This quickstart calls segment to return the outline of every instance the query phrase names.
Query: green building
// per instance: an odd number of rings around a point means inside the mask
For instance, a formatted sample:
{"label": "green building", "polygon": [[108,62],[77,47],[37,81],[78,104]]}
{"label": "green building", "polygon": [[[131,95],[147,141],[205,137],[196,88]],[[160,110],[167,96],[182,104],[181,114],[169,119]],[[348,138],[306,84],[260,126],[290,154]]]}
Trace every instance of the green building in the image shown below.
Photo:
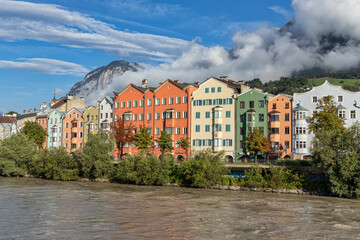
{"label": "green building", "polygon": [[[268,109],[268,94],[255,89],[251,89],[239,95],[238,95],[236,107],[236,140],[237,144],[236,145],[236,161],[240,162],[251,157],[247,154],[244,144],[245,139],[246,141],[247,134],[251,132],[255,127],[259,128],[264,134],[267,138],[268,131],[267,127]],[[265,156],[261,154],[256,158],[260,159]]]}

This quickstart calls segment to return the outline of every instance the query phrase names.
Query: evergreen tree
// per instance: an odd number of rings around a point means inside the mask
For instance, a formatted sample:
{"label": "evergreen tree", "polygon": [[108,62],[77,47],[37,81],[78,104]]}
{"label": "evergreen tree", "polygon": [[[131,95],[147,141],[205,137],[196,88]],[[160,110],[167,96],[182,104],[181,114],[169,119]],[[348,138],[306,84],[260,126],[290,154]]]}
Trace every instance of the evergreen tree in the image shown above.
{"label": "evergreen tree", "polygon": [[260,153],[266,153],[270,151],[270,144],[268,140],[260,130],[259,128],[254,128],[252,132],[249,133],[246,137],[245,143],[244,141],[246,151],[250,153],[251,155],[255,155],[255,160],[257,160],[257,154]]}
{"label": "evergreen tree", "polygon": [[134,135],[133,142],[137,147],[138,149],[143,150],[149,150],[150,147],[152,147],[153,138],[146,127],[142,126],[140,126],[140,128],[138,132]]}
{"label": "evergreen tree", "polygon": [[36,122],[27,121],[21,131],[27,136],[34,141],[38,148],[38,149],[42,149],[43,147],[43,143],[45,142],[47,134],[43,127]]}
{"label": "evergreen tree", "polygon": [[325,96],[318,101],[316,109],[318,111],[310,118],[306,120],[309,124],[309,132],[312,132],[316,134],[320,131],[338,131],[341,135],[345,130],[344,123],[344,119],[338,116],[338,114],[336,106],[332,96]]}

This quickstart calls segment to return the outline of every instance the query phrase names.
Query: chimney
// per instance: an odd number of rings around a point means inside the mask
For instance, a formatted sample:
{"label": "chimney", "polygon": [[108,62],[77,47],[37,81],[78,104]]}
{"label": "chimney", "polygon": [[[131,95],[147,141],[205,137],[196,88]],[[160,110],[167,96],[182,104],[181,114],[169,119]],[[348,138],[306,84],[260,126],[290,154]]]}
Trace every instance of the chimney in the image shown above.
{"label": "chimney", "polygon": [[174,80],[175,83],[178,83],[180,81],[178,80]]}
{"label": "chimney", "polygon": [[146,80],[148,79],[143,79],[142,82],[142,88],[147,88],[148,81]]}
{"label": "chimney", "polygon": [[73,95],[69,94],[67,95],[67,99],[70,99],[68,100],[73,99]]}
{"label": "chimney", "polygon": [[23,114],[27,113],[26,112],[26,110],[23,110]]}
{"label": "chimney", "polygon": [[159,85],[162,85],[164,83],[160,82],[159,81]]}
{"label": "chimney", "polygon": [[220,79],[227,81],[229,80],[228,76],[221,76]]}
{"label": "chimney", "polygon": [[195,82],[196,85],[199,85],[199,82]]}

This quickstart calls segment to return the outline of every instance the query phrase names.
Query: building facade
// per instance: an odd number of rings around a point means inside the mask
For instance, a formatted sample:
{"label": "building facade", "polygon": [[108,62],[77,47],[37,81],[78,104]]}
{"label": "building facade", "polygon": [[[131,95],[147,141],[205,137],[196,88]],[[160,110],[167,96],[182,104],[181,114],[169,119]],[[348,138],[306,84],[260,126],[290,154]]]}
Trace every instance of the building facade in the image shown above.
{"label": "building facade", "polygon": [[268,155],[270,160],[280,158],[291,158],[292,156],[291,147],[292,149],[292,96],[284,95],[285,94],[280,94],[271,98],[268,103],[268,137],[270,144],[270,148],[271,150]]}
{"label": "building facade", "polygon": [[113,120],[114,116],[113,117],[114,109],[114,98],[112,97],[108,97],[108,96],[103,99],[103,100],[98,102],[99,114],[99,121],[98,126],[102,128],[106,133],[110,133],[111,131],[111,125],[113,124]]}
{"label": "building facade", "polygon": [[250,88],[243,83],[230,80],[226,77],[220,78],[211,77],[200,84],[198,89],[193,92],[191,100],[192,104],[191,111],[191,147],[192,151],[198,151],[210,148],[214,152],[225,151],[226,158],[231,162],[234,162],[236,158],[235,148],[236,142],[236,133],[235,135],[236,123],[235,119],[236,113],[236,98],[238,94]]}
{"label": "building facade", "polygon": [[62,126],[63,130],[62,143],[63,147],[67,150],[68,153],[72,153],[83,148],[84,140],[84,118],[83,120],[84,109],[82,109],[72,108],[71,110],[64,114],[63,119],[63,124]]}
{"label": "building facade", "polygon": [[99,120],[98,115],[99,117],[99,111],[98,107],[90,106],[88,107],[86,107],[84,113],[84,142],[87,142],[89,133],[96,134],[98,133],[98,128]]}
{"label": "building facade", "polygon": [[[237,125],[236,132],[237,140],[236,149],[237,155],[236,161],[248,161],[251,157],[247,151],[244,143],[248,134],[255,128],[259,128],[266,138],[268,135],[268,103],[269,95],[253,88],[247,91],[238,95],[237,99],[236,114],[236,119]],[[256,157],[259,159],[264,159],[268,157],[263,154],[260,154]]]}
{"label": "building facade", "polygon": [[340,86],[331,85],[327,80],[320,86],[314,87],[310,91],[302,93],[294,93],[293,98],[294,98],[293,119],[293,158],[300,159],[305,159],[311,155],[310,149],[314,134],[310,133],[309,134],[308,125],[306,118],[311,116],[316,110],[318,100],[325,96],[333,96],[333,99],[337,107],[338,115],[345,119],[345,127],[348,127],[354,124],[358,119],[360,112],[360,92],[353,92],[345,90]]}
{"label": "building facade", "polygon": [[47,122],[47,147],[50,148],[57,148],[62,146],[62,137],[63,117],[64,113],[57,110],[54,110],[49,114]]}

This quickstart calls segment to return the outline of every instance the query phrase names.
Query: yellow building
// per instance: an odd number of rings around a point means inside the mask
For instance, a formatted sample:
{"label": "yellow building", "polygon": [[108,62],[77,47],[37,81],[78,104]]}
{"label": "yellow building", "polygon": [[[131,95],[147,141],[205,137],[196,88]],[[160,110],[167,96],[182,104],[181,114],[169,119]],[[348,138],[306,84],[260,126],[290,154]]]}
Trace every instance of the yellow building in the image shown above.
{"label": "yellow building", "polygon": [[99,114],[99,110],[98,107],[90,106],[86,108],[85,107],[84,118],[84,142],[87,142],[89,133],[96,134],[98,133],[98,122],[99,122],[98,118]]}

